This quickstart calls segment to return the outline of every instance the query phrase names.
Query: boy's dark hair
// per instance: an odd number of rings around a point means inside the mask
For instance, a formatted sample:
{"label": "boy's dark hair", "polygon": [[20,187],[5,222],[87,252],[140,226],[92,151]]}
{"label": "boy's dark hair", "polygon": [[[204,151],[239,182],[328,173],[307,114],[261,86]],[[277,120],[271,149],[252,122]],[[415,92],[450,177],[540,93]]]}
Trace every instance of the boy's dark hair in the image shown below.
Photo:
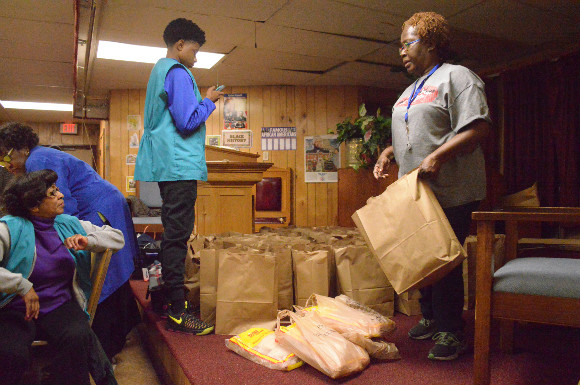
{"label": "boy's dark hair", "polygon": [[0,126],[0,147],[8,150],[13,147],[16,150],[26,149],[30,150],[37,146],[39,142],[39,137],[33,130],[31,127],[21,123],[15,122],[10,122]]}
{"label": "boy's dark hair", "polygon": [[170,47],[180,40],[190,41],[198,43],[201,47],[205,42],[205,33],[198,25],[187,19],[183,18],[179,18],[170,22],[165,29],[163,34],[163,38],[167,46]]}
{"label": "boy's dark hair", "polygon": [[47,196],[47,190],[57,181],[58,177],[56,171],[45,169],[28,173],[18,177],[13,178],[4,192],[0,200],[3,212],[14,216],[25,217],[29,216],[29,210],[39,205]]}

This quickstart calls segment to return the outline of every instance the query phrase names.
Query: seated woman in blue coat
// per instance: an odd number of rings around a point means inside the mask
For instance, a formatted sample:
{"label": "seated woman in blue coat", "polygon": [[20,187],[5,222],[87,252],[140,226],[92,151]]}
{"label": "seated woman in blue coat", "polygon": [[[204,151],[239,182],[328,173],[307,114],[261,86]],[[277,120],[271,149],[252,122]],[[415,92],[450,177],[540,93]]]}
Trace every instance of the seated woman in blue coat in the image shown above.
{"label": "seated woman in blue coat", "polygon": [[86,308],[91,288],[90,274],[91,262],[90,251],[102,252],[109,248],[115,251],[123,248],[124,240],[121,231],[105,226],[100,227],[65,214],[63,196],[56,185],[57,175],[53,170],[41,170],[15,178],[1,197],[3,211],[10,214],[0,218],[0,360],[0,384],[18,384],[29,363],[31,343],[40,336],[48,341],[52,352],[52,372],[54,383],[76,385],[90,385],[89,372],[97,385],[117,385],[112,367],[89,323]]}
{"label": "seated woman in blue coat", "polygon": [[121,350],[128,333],[139,321],[139,314],[129,286],[129,279],[134,270],[134,257],[139,253],[129,207],[123,194],[113,185],[99,176],[93,168],[83,161],[65,152],[50,148],[39,146],[39,138],[32,128],[21,123],[11,122],[0,127],[0,164],[13,174],[18,175],[37,170],[50,169],[58,174],[56,185],[64,196],[65,213],[95,224],[107,224],[122,231],[125,239],[125,245],[114,257],[111,261],[93,324],[93,328],[110,359]]}

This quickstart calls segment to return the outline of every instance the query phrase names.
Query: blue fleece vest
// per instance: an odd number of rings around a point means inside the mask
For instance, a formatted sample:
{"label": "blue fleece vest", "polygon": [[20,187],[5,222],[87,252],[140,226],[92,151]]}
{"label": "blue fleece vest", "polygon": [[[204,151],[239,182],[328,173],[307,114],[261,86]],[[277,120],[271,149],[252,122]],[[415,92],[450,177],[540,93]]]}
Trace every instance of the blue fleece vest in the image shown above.
{"label": "blue fleece vest", "polygon": [[[25,218],[8,215],[0,218],[0,221],[5,222],[8,226],[10,237],[10,250],[8,255],[4,257],[0,266],[14,273],[19,273],[25,278],[29,278],[33,270],[36,256],[35,251],[35,236],[33,224]],[[79,285],[88,300],[90,295],[92,283],[90,279],[91,257],[90,252],[86,251],[76,251],[68,249],[75,262]],[[73,216],[62,214],[56,217],[54,226],[60,238],[63,242],[67,238],[76,234],[87,235],[79,220]],[[6,305],[16,294],[0,293],[0,308]]]}
{"label": "blue fleece vest", "polygon": [[192,134],[187,136],[180,134],[174,123],[167,104],[167,95],[164,88],[165,81],[168,71],[177,65],[183,67],[192,78],[194,90],[198,102],[203,101],[194,78],[190,71],[176,60],[168,58],[163,58],[158,61],[153,69],[148,82],[145,105],[144,132],[140,142],[136,163],[134,176],[135,180],[156,182],[163,181],[194,180],[207,181],[207,168],[205,158],[205,137],[206,129],[204,122]]}

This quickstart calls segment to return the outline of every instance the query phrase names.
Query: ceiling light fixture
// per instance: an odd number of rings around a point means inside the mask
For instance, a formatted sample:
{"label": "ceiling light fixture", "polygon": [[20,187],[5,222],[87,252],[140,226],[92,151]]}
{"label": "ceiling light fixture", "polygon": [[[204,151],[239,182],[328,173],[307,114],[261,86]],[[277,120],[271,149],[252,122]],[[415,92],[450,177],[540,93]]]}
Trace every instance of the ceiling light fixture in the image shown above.
{"label": "ceiling light fixture", "polygon": [[24,109],[35,110],[58,111],[73,111],[73,105],[71,104],[48,103],[34,102],[10,101],[1,101],[0,99],[0,104],[7,109]]}
{"label": "ceiling light fixture", "polygon": [[[97,54],[97,58],[115,60],[129,61],[134,62],[149,63],[154,64],[161,58],[166,57],[167,49],[163,48],[136,45],[106,41],[99,41]],[[221,54],[205,52],[198,52],[196,56],[197,61],[193,68],[202,68],[207,69],[211,68],[225,55]]]}

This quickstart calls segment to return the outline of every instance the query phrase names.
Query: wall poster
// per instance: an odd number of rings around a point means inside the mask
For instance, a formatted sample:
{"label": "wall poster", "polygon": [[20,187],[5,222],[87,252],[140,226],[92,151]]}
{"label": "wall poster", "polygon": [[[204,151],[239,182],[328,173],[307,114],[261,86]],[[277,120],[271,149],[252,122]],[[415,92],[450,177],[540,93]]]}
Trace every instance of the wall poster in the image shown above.
{"label": "wall poster", "polygon": [[334,183],[338,182],[338,168],[340,168],[340,145],[337,140],[337,135],[323,135],[319,136],[306,136],[304,145],[305,153],[305,183]]}
{"label": "wall poster", "polygon": [[261,127],[261,143],[262,151],[291,150],[296,150],[296,127]]}
{"label": "wall poster", "polygon": [[224,94],[224,129],[248,129],[247,120],[247,94]]}

